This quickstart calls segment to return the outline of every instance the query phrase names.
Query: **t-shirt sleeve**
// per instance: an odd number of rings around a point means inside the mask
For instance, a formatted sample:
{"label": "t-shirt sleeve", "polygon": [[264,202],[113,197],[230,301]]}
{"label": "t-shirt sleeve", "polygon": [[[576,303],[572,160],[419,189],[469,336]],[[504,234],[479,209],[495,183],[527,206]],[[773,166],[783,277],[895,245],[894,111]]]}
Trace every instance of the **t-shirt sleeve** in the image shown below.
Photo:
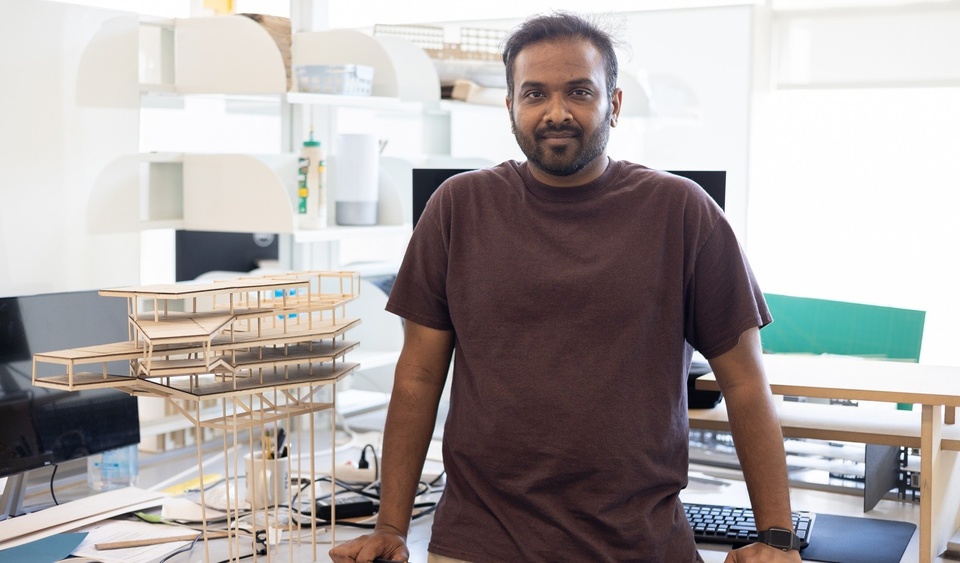
{"label": "t-shirt sleeve", "polygon": [[731,350],[737,343],[741,334],[749,328],[762,327],[773,321],[748,261],[731,227],[725,218],[721,216],[711,231],[697,254],[692,276],[688,285],[685,329],[687,341],[709,360]]}
{"label": "t-shirt sleeve", "polygon": [[403,318],[428,327],[440,330],[453,330],[447,302],[446,279],[448,256],[445,232],[448,227],[445,223],[442,209],[448,202],[444,185],[430,198],[412,235],[386,305],[386,310]]}

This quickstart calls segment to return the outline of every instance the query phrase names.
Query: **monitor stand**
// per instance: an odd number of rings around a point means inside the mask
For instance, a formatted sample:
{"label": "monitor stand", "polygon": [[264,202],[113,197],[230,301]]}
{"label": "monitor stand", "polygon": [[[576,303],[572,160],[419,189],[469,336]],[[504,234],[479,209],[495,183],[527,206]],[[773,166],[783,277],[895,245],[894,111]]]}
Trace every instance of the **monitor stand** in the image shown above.
{"label": "monitor stand", "polygon": [[25,493],[26,473],[19,473],[19,474],[7,476],[2,495],[0,495],[0,521],[8,519],[23,513],[23,501]]}

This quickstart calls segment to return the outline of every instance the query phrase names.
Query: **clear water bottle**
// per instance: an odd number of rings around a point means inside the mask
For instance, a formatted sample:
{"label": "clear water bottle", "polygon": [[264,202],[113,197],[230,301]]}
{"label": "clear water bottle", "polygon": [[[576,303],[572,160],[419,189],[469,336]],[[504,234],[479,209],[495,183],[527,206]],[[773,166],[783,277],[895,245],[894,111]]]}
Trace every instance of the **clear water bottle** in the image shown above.
{"label": "clear water bottle", "polygon": [[88,457],[87,475],[88,485],[93,491],[104,491],[136,485],[139,470],[138,463],[138,446],[134,444],[129,446],[107,451],[101,454]]}

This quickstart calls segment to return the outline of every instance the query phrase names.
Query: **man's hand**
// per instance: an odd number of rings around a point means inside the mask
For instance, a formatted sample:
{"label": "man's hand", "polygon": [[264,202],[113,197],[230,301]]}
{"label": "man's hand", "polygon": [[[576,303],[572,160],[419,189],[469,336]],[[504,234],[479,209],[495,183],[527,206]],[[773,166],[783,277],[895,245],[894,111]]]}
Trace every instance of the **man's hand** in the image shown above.
{"label": "man's hand", "polygon": [[407,561],[409,557],[409,552],[406,546],[404,537],[400,534],[385,530],[375,530],[373,533],[359,537],[332,548],[329,553],[333,563],[370,563],[376,558],[380,558],[398,561]]}
{"label": "man's hand", "polygon": [[801,563],[801,559],[799,551],[795,550],[784,551],[761,543],[754,543],[729,552],[724,563]]}

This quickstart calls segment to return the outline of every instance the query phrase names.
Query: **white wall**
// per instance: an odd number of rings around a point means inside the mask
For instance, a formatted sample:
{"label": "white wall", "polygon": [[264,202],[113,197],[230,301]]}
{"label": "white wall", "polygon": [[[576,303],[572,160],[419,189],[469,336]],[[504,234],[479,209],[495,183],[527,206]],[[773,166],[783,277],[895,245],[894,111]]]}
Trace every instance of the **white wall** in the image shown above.
{"label": "white wall", "polygon": [[89,197],[102,171],[117,158],[137,151],[138,97],[136,75],[137,17],[128,14],[29,0],[9,0],[5,6],[13,16],[0,19],[0,76],[4,77],[0,94],[0,270],[0,295],[87,289],[137,282],[139,238],[136,233],[125,235],[92,234],[87,218]]}
{"label": "white wall", "polygon": [[[931,47],[956,41],[956,34],[945,35],[942,21],[960,21],[960,9],[944,8],[940,10],[908,11],[904,20],[927,31],[928,37],[878,32],[891,19],[889,12],[864,12],[850,35],[833,33],[838,22],[849,21],[850,14],[841,12],[812,18],[799,14],[782,16],[778,24],[788,38],[800,28],[806,38],[783,52],[777,72],[783,86],[759,97],[755,105],[748,252],[766,291],[925,310],[927,314],[921,362],[957,365],[956,344],[960,314],[960,265],[956,259],[960,236],[956,212],[960,204],[960,176],[956,169],[960,146],[960,82],[955,49],[941,51]],[[901,54],[878,65],[873,57],[893,50]],[[844,80],[846,88],[833,87]]]}

